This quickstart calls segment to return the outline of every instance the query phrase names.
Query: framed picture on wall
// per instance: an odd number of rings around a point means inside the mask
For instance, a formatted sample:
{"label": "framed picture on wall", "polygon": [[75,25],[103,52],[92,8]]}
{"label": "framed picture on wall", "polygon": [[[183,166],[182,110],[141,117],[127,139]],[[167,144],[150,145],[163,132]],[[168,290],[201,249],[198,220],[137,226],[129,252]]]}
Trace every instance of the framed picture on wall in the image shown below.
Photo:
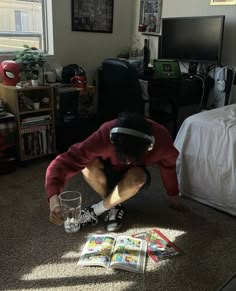
{"label": "framed picture on wall", "polygon": [[140,3],[140,11],[139,24],[139,28],[138,30],[144,34],[159,35],[161,34],[161,26],[162,8],[163,0],[141,0]]}
{"label": "framed picture on wall", "polygon": [[96,32],[112,33],[113,29],[113,0],[71,0],[72,16],[72,31]]}
{"label": "framed picture on wall", "polygon": [[236,5],[236,0],[211,0],[210,4],[213,5]]}

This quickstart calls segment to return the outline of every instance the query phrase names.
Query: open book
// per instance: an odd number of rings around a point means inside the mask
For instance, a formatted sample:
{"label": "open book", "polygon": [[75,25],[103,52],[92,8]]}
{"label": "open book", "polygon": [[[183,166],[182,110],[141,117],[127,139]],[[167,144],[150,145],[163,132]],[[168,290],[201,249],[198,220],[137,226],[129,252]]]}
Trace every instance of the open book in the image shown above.
{"label": "open book", "polygon": [[144,273],[146,261],[147,242],[144,240],[130,236],[120,235],[121,236],[116,236],[104,234],[93,234],[89,236],[89,237],[83,249],[79,260],[78,265],[85,266],[100,266],[110,268],[118,269],[122,269],[128,271],[140,273]]}
{"label": "open book", "polygon": [[181,250],[165,236],[161,231],[157,229],[154,229],[147,232],[138,233],[133,235],[133,237],[142,239],[146,241],[147,241],[148,246],[147,248],[147,252],[150,258],[151,258],[156,262],[162,259],[166,258],[180,254]]}

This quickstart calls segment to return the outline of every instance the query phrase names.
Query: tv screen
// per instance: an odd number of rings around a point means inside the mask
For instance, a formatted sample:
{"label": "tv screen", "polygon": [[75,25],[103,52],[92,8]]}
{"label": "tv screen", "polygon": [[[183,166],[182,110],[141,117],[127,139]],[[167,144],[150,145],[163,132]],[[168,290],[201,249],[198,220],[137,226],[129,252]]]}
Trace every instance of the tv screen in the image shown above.
{"label": "tv screen", "polygon": [[158,59],[170,59],[182,61],[198,63],[198,62],[205,63],[212,63],[221,64],[221,57],[223,38],[225,16],[221,15],[216,16],[191,17],[171,18],[162,18],[162,34],[159,41]]}

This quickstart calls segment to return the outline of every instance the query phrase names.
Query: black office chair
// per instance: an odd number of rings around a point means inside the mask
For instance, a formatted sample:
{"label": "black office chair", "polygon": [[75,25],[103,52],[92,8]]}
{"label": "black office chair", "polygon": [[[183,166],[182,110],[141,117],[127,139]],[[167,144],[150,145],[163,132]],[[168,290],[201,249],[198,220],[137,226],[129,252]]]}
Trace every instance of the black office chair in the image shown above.
{"label": "black office chair", "polygon": [[98,86],[98,113],[101,119],[104,121],[110,120],[117,117],[118,114],[122,112],[133,112],[144,113],[144,101],[142,97],[141,89],[140,84],[138,78],[138,72],[128,61],[124,59],[112,58],[108,58],[103,61],[102,66],[99,71]]}

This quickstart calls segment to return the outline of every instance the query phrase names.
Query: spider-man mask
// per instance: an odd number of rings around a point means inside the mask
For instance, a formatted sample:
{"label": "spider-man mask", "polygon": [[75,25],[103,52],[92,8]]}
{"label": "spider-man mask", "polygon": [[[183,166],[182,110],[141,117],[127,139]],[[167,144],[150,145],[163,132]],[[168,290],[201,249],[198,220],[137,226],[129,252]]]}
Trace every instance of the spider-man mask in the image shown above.
{"label": "spider-man mask", "polygon": [[0,75],[2,79],[2,83],[3,85],[14,86],[19,82],[20,78],[19,74],[20,72],[20,68],[19,64],[14,61],[10,60],[6,60],[6,61],[1,62],[0,67]]}
{"label": "spider-man mask", "polygon": [[85,75],[77,75],[79,76],[75,76],[71,78],[71,82],[74,87],[81,88],[86,88],[87,84],[87,79]]}

